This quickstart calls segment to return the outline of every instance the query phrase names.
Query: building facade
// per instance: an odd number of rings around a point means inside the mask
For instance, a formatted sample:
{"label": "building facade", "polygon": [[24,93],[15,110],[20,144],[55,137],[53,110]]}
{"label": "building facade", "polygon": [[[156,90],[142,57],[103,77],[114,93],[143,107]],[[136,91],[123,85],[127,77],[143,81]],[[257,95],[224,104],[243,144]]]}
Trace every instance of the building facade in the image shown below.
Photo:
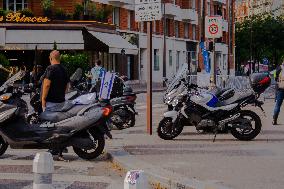
{"label": "building facade", "polygon": [[276,17],[283,15],[284,15],[284,1],[282,0],[241,0],[236,2],[236,20],[239,22],[243,21],[246,18],[250,16],[263,14],[268,13],[270,13]]}
{"label": "building facade", "polygon": [[[86,5],[85,1],[81,0],[68,1],[62,0],[53,0],[52,13],[49,17],[44,10],[40,0],[0,0],[0,53],[5,55],[11,61],[12,65],[19,66],[25,65],[27,67],[31,68],[35,59],[35,48],[37,48],[37,62],[45,66],[49,64],[48,59],[49,53],[54,47],[55,42],[59,50],[67,53],[88,52],[90,59],[90,67],[93,66],[98,59],[102,60],[104,66],[107,70],[120,73],[124,75],[128,75],[131,79],[138,80],[138,50],[136,46],[131,44],[120,36],[116,29],[115,25],[96,21],[92,18],[84,19],[90,15],[85,16],[85,10],[80,14],[78,18],[73,17],[77,6],[79,5],[84,8]],[[126,66],[125,61],[128,61],[131,67]]]}
{"label": "building facade", "polygon": [[[201,50],[199,45],[202,38],[203,18],[203,10],[207,16],[219,15],[223,17],[223,37],[217,40],[216,47],[216,69],[219,74],[234,74],[234,62],[233,50],[229,53],[229,43],[233,44],[235,41],[230,40],[229,37],[234,40],[233,35],[229,36],[229,6],[231,1],[227,0],[204,0],[205,4],[199,0],[164,0],[163,8],[165,17],[160,20],[153,22],[153,30],[154,34],[153,39],[153,82],[161,82],[163,77],[171,78],[181,66],[184,63],[188,64],[191,74],[195,75],[201,72],[205,72]],[[105,5],[111,5],[114,7],[112,16],[108,19],[109,23],[115,24],[117,26],[117,30],[124,36],[136,36],[137,44],[139,49],[140,65],[140,80],[145,82],[147,77],[147,29],[146,23],[135,23],[134,0],[92,0],[98,3]],[[164,35],[165,33],[166,49],[166,56],[164,56]],[[166,58],[166,65],[162,64],[164,63],[164,58]],[[235,25],[233,21],[231,25]]]}

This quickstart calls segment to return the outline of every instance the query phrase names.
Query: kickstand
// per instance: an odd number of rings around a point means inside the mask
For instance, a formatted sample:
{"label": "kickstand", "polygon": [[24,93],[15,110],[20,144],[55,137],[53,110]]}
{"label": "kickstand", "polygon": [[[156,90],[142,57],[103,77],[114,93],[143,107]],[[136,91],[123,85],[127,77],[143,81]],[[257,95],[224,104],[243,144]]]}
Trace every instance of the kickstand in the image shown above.
{"label": "kickstand", "polygon": [[217,129],[214,133],[213,144],[216,140],[216,138],[218,131]]}
{"label": "kickstand", "polygon": [[65,162],[69,162],[69,160],[64,159],[62,150],[60,150],[60,152],[58,154],[58,160],[61,161]]}

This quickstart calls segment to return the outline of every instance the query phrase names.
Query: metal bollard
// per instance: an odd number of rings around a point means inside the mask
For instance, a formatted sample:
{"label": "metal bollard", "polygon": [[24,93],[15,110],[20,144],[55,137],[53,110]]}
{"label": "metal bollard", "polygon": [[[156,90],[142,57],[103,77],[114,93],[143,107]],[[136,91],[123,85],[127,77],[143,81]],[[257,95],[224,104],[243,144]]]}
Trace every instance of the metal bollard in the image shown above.
{"label": "metal bollard", "polygon": [[40,152],[42,153],[37,153],[34,159],[33,164],[33,170],[34,176],[33,189],[53,189],[52,182],[52,174],[54,170],[53,158],[51,154],[47,152]]}
{"label": "metal bollard", "polygon": [[149,189],[149,184],[146,176],[144,172],[145,171],[139,170],[132,170],[127,172],[124,182],[124,189]]}

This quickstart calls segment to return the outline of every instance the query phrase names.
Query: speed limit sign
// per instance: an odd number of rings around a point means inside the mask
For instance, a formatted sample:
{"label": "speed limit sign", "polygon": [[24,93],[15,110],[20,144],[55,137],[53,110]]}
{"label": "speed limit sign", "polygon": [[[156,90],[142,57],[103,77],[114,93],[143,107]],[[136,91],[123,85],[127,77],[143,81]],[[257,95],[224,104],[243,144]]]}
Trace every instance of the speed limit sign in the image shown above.
{"label": "speed limit sign", "polygon": [[205,25],[205,29],[206,33],[205,31],[206,38],[218,38],[222,37],[222,25],[223,25],[222,21],[222,17],[220,16],[207,16],[206,18]]}

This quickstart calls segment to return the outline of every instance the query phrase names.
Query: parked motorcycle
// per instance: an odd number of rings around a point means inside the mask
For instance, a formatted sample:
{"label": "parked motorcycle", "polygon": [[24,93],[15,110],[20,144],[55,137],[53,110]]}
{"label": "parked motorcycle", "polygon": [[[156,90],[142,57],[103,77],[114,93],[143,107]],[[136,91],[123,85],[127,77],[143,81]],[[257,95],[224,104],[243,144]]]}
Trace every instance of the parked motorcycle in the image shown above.
{"label": "parked motorcycle", "polygon": [[[67,147],[72,146],[75,153],[80,157],[84,159],[93,159],[99,156],[104,149],[105,143],[105,133],[108,137],[112,138],[106,124],[112,111],[112,108],[108,102],[93,103],[86,105],[80,105],[71,103],[68,101],[41,114],[40,115],[41,123],[31,124],[27,122],[26,116],[28,112],[28,107],[26,102],[22,98],[23,91],[20,88],[14,87],[11,95],[10,102],[5,104],[0,101],[0,155],[3,155],[9,145],[13,149],[50,149],[58,151],[62,154],[62,150]],[[17,80],[22,76],[17,74],[18,78],[13,78],[0,87],[0,92],[5,91]]]}
{"label": "parked motorcycle", "polygon": [[[243,92],[241,93],[235,92],[233,96],[221,101],[215,96],[217,95],[210,92],[202,92],[188,95],[185,102],[180,101],[181,103],[177,102],[174,110],[165,113],[163,118],[160,123],[157,130],[159,137],[166,140],[171,140],[178,136],[182,131],[184,127],[194,125],[198,131],[199,130],[211,127],[214,131],[216,137],[217,130],[223,130],[228,129],[234,137],[240,140],[252,140],[260,133],[262,125],[260,117],[252,111],[248,110],[243,110],[242,108],[250,104],[254,105],[262,109],[263,102],[258,100],[259,96],[269,87],[271,80],[269,76],[265,74],[252,74],[250,79],[252,90]],[[188,84],[188,89],[195,89],[198,87],[193,84]]]}

